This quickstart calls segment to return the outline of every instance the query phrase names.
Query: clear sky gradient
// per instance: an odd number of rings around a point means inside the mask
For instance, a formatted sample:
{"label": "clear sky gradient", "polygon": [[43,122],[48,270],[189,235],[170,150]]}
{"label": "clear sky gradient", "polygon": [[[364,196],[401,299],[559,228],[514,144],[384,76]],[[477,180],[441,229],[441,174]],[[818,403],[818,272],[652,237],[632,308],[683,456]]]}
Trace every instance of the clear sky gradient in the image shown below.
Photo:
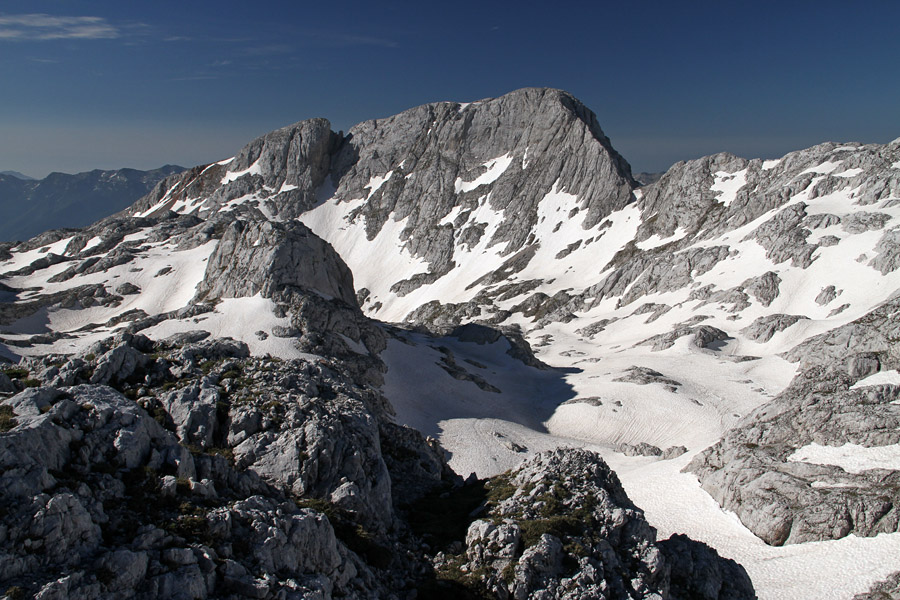
{"label": "clear sky gradient", "polygon": [[900,134],[900,1],[680,2],[668,1],[566,2],[391,2],[206,1],[8,0],[0,3],[0,168],[43,178],[50,171],[76,172],[98,168],[153,168],[169,163],[191,166],[228,157],[257,135],[305,118],[327,117],[335,130],[435,100],[473,101],[528,86],[558,87],[572,92],[597,114],[602,128],[636,171],[663,171],[675,162],[725,150],[745,157],[773,157],[825,141],[889,142]]}

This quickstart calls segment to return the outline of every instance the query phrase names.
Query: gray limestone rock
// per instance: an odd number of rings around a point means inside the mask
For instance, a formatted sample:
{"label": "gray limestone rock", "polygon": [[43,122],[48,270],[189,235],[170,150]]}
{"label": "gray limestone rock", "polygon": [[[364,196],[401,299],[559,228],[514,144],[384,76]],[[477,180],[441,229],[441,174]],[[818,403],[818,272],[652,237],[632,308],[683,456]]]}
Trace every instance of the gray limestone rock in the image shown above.
{"label": "gray limestone rock", "polygon": [[93,374],[90,379],[90,383],[97,384],[106,384],[112,381],[124,381],[149,364],[149,359],[145,354],[130,346],[124,344],[115,347],[99,357]]}
{"label": "gray limestone rock", "polygon": [[197,288],[197,299],[209,298],[248,297],[259,293],[269,298],[288,289],[298,289],[340,300],[351,306],[356,306],[352,275],[346,266],[332,249],[300,223],[294,222],[284,224],[268,221],[241,222],[236,220],[227,229],[207,265],[205,278]]}
{"label": "gray limestone rock", "polygon": [[870,212],[857,212],[849,215],[841,221],[841,225],[842,229],[851,235],[863,233],[867,231],[882,229],[891,218],[888,214],[884,213]]}
{"label": "gray limestone rock", "polygon": [[[503,254],[510,255],[526,247],[531,227],[537,220],[537,204],[554,186],[581,198],[585,229],[591,227],[632,199],[633,182],[627,163],[614,151],[592,113],[568,93],[546,89],[522,89],[499,98],[475,102],[461,110],[455,102],[425,105],[383,120],[365,122],[349,130],[348,140],[335,157],[334,171],[340,183],[335,194],[343,200],[370,196],[365,189],[372,177],[395,173],[373,193],[359,213],[366,218],[369,238],[374,237],[389,218],[400,220],[408,217],[404,235],[410,252],[428,261],[431,273],[446,273],[453,259],[452,239],[438,234],[440,223],[455,205],[477,207],[488,187],[459,192],[455,181],[470,182],[485,172],[484,163],[505,155],[512,159],[511,164],[490,186],[490,207],[512,217],[497,232],[490,243],[509,242]],[[399,177],[400,173],[415,173],[411,178]]]}
{"label": "gray limestone rock", "polygon": [[763,306],[768,307],[779,294],[779,286],[781,279],[776,273],[769,271],[756,278],[745,281],[742,285],[746,291],[755,297]]}
{"label": "gray limestone rock", "polygon": [[733,338],[723,330],[707,325],[700,325],[695,329],[694,334],[693,345],[699,348],[704,349],[716,350],[726,341]]}
{"label": "gray limestone rock", "polygon": [[662,455],[662,459],[665,460],[676,458],[684,454],[689,450],[684,446],[671,446],[663,451]]}
{"label": "gray limestone rock", "polygon": [[616,446],[616,451],[624,454],[627,456],[662,456],[663,452],[659,447],[644,442],[636,444],[621,443]]}
{"label": "gray limestone rock", "polygon": [[898,355],[895,342],[900,339],[900,324],[893,316],[900,307],[900,299],[895,298],[879,306],[863,317],[847,324],[810,338],[784,354],[785,358],[792,362],[799,362],[804,366],[820,365],[827,366],[841,364],[848,358],[859,353],[874,352],[896,360]]}
{"label": "gray limestone rock", "polygon": [[126,282],[116,287],[115,293],[123,296],[137,294],[141,291],[139,287],[129,282]]}
{"label": "gray limestone rock", "polygon": [[831,302],[835,299],[841,294],[843,290],[837,291],[834,285],[830,285],[823,288],[821,292],[817,296],[815,300],[817,304],[824,306],[825,305]]}
{"label": "gray limestone rock", "polygon": [[788,328],[800,321],[805,320],[809,318],[801,315],[772,314],[756,318],[752,324],[742,330],[742,332],[747,338],[760,343],[764,343],[770,340],[775,334]]}
{"label": "gray limestone rock", "polygon": [[[269,133],[251,142],[229,163],[201,166],[168,178],[159,183],[153,191],[127,211],[132,214],[144,212],[154,207],[153,215],[163,214],[181,199],[206,197],[203,207],[213,207],[266,188],[272,190],[272,200],[266,204],[274,213],[286,219],[292,219],[315,204],[317,191],[328,175],[332,154],[341,142],[339,136],[331,131],[329,122],[324,119],[310,119]],[[228,172],[242,175],[228,176]]]}
{"label": "gray limestone rock", "polygon": [[[107,354],[121,348],[154,350],[156,357],[147,371],[160,377],[145,383],[135,402],[108,386],[89,384],[64,388],[32,388],[4,401],[16,419],[15,428],[0,433],[0,499],[8,509],[0,512],[0,586],[20,585],[42,598],[147,597],[227,597],[231,594],[274,595],[315,592],[376,600],[421,574],[425,559],[401,553],[389,559],[392,570],[373,573],[366,561],[384,562],[384,552],[412,543],[396,519],[395,502],[408,501],[436,486],[460,481],[447,466],[442,449],[413,430],[389,422],[388,403],[377,393],[354,382],[343,365],[249,357],[246,344],[211,338],[183,346],[157,344],[147,348],[139,336],[99,341],[94,348]],[[113,377],[110,382],[120,390],[134,391],[132,384]]]}
{"label": "gray limestone rock", "polygon": [[490,484],[510,490],[469,526],[460,565],[446,557],[438,559],[439,567],[459,569],[494,598],[518,598],[571,599],[593,597],[640,598],[755,598],[747,573],[734,562],[719,558],[713,549],[680,536],[661,543],[656,541],[655,531],[645,522],[642,512],[629,501],[616,477],[596,454],[583,450],[561,449],[534,455],[517,468]]}
{"label": "gray limestone rock", "polygon": [[331,525],[325,515],[306,509],[300,509],[288,503],[279,503],[261,496],[253,496],[236,503],[231,507],[212,511],[206,518],[212,523],[224,523],[228,529],[226,535],[245,540],[251,550],[247,567],[251,574],[282,573],[288,576],[301,576],[305,573],[320,573],[333,580],[342,578],[341,570],[347,568],[338,548],[338,543]]}
{"label": "gray limestone rock", "polygon": [[896,600],[900,599],[900,572],[895,572],[884,580],[873,584],[868,592],[855,595],[852,600]]}
{"label": "gray limestone rock", "polygon": [[801,202],[787,206],[770,219],[761,225],[744,239],[754,239],[767,250],[766,256],[777,264],[790,260],[793,266],[807,268],[813,261],[812,255],[816,247],[805,242],[811,231],[803,226],[806,215],[806,204]]}
{"label": "gray limestone rock", "polygon": [[174,428],[179,438],[183,443],[197,446],[204,449],[213,445],[214,437],[218,429],[217,412],[217,406],[220,401],[220,393],[216,387],[202,385],[191,386],[170,392],[159,400],[168,414],[169,421]]}
{"label": "gray limestone rock", "polygon": [[664,386],[671,392],[675,392],[681,383],[654,370],[646,367],[632,366],[621,376],[612,381],[634,383],[639,385],[660,384]]}
{"label": "gray limestone rock", "polygon": [[883,304],[860,319],[807,340],[784,355],[786,359],[799,363],[800,373],[777,398],[748,415],[719,442],[694,459],[688,468],[699,476],[702,485],[724,508],[735,511],[747,527],[768,543],[777,545],[843,537],[851,533],[866,536],[895,531],[900,527],[898,470],[871,469],[850,473],[836,466],[807,463],[791,458],[797,449],[812,443],[839,446],[849,443],[870,447],[896,444],[900,439],[900,406],[894,403],[900,394],[900,386],[884,385],[850,388],[860,379],[880,370],[896,369],[900,362],[895,345],[900,336],[896,319],[897,299]]}
{"label": "gray limestone rock", "polygon": [[900,265],[900,229],[895,228],[886,231],[875,247],[876,255],[868,264],[879,271],[883,274],[887,274],[896,270]]}

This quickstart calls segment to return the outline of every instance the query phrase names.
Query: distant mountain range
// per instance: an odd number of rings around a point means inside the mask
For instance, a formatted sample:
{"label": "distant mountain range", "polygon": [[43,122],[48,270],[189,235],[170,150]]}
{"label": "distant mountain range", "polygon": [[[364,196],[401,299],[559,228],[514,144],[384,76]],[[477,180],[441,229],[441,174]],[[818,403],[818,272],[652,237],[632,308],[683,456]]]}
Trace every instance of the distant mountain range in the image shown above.
{"label": "distant mountain range", "polygon": [[0,240],[24,240],[51,229],[86,226],[101,218],[125,208],[146,194],[163,178],[184,170],[181,166],[168,165],[149,171],[125,169],[107,171],[97,170],[76,174],[52,173],[43,179],[37,180],[14,171],[0,172]]}
{"label": "distant mountain range", "polygon": [[34,178],[16,171],[0,171],[0,176],[10,176],[19,179],[27,181],[33,181],[36,179]]}

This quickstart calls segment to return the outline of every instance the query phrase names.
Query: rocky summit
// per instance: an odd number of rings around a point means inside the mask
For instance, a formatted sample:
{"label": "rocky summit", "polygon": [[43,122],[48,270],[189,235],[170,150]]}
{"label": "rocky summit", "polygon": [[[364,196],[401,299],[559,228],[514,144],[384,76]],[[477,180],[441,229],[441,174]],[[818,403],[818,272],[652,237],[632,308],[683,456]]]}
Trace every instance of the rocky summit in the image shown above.
{"label": "rocky summit", "polygon": [[720,154],[677,164],[664,174],[635,178],[589,109],[565,91],[532,88],[477,102],[429,104],[335,133],[324,118],[299,122],[257,138],[230,158],[168,176],[134,205],[85,228],[53,230],[24,242],[0,243],[0,509],[0,590],[9,598],[297,598],[703,599],[880,597],[896,589],[900,531],[900,369],[897,292],[900,288],[900,139],[886,145],[831,142],[766,160]]}

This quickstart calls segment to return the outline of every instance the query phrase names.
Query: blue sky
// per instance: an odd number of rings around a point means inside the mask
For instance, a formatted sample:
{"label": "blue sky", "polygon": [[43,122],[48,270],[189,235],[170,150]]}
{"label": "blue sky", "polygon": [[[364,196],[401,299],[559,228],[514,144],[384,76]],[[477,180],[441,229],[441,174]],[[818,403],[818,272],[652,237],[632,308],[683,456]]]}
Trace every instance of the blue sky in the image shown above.
{"label": "blue sky", "polygon": [[560,87],[573,93],[596,113],[605,132],[637,172],[663,170],[676,161],[725,150],[747,157],[773,157],[823,141],[887,142],[900,136],[900,1],[792,2],[502,2],[457,0],[449,3],[395,2],[197,1],[13,0],[0,2],[0,167],[40,177],[51,171],[75,172],[97,168],[153,168],[169,162],[189,166],[229,157],[248,141],[272,129],[306,118],[327,117],[336,131],[370,118],[387,116],[422,103],[443,100],[471,101],[528,86]]}

